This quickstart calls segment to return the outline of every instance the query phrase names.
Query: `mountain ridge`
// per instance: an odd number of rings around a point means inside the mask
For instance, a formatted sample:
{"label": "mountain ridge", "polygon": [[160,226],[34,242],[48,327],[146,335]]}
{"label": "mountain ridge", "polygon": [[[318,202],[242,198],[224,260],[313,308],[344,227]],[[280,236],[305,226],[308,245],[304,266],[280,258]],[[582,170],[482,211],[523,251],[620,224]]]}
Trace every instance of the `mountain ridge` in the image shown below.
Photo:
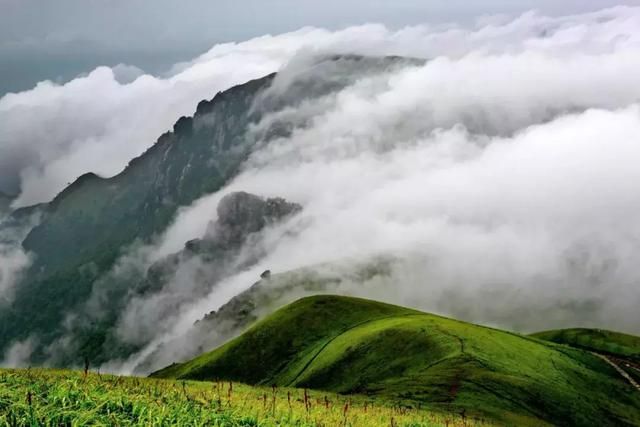
{"label": "mountain ridge", "polygon": [[[122,249],[137,239],[143,241],[167,226],[180,206],[187,205],[202,195],[219,189],[229,179],[246,156],[247,150],[224,151],[234,144],[243,146],[244,125],[222,121],[215,124],[218,134],[218,143],[209,144],[208,135],[192,133],[193,121],[182,118],[175,123],[173,132],[166,132],[144,153],[131,161],[122,172],[110,178],[103,178],[93,173],[84,174],[47,204],[38,208],[44,213],[40,224],[31,230],[23,242],[24,250],[35,255],[35,261],[15,294],[14,310],[0,312],[0,349],[14,339],[24,339],[30,334],[45,331],[51,336],[51,326],[61,324],[63,312],[89,297],[92,282],[111,266],[120,255]],[[265,89],[273,79],[271,75],[230,88],[227,95],[220,93],[206,104],[201,103],[199,118],[204,117],[203,106],[208,104],[209,115],[241,114],[237,120],[252,121],[250,105],[257,91]],[[42,363],[48,356],[41,351],[34,358]],[[218,160],[214,166],[207,161],[213,154]],[[87,269],[83,265],[95,266]]]}
{"label": "mountain ridge", "polygon": [[[121,173],[105,179],[91,172],[81,175],[49,203],[19,210],[21,214],[36,211],[42,212],[41,221],[28,234],[22,243],[24,250],[31,254],[33,262],[16,290],[12,309],[0,312],[0,352],[7,349],[10,344],[37,337],[37,345],[31,358],[34,363],[54,363],[61,350],[48,347],[64,334],[64,319],[85,309],[82,304],[92,298],[94,284],[100,282],[109,292],[109,303],[105,310],[114,311],[120,308],[129,291],[126,283],[111,283],[108,273],[124,253],[135,244],[148,243],[167,229],[179,207],[188,206],[202,196],[216,192],[235,176],[243,163],[259,143],[268,143],[269,139],[288,135],[292,128],[278,123],[267,123],[260,133],[253,133],[252,125],[258,123],[266,115],[281,108],[292,108],[307,99],[325,96],[370,73],[384,72],[390,68],[405,64],[405,59],[395,58],[340,55],[315,59],[283,77],[285,84],[279,84],[276,90],[270,90],[279,75],[275,73],[238,85],[216,94],[212,99],[199,102],[192,117],[180,117],[173,126],[173,130],[162,134],[152,146],[129,163]],[[66,367],[72,358],[79,364],[86,357],[95,360],[104,360],[105,354],[74,354],[62,358]],[[113,327],[113,323],[106,323],[94,328],[88,322],[86,329],[96,329],[90,341],[100,341],[105,328]],[[88,348],[97,348],[93,343]]]}

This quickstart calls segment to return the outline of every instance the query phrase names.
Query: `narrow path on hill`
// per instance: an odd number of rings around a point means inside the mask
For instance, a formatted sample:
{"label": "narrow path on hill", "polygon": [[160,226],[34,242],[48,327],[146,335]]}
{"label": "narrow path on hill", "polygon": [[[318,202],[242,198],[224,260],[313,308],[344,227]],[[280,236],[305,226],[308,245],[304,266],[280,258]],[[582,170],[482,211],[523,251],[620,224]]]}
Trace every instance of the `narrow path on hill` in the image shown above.
{"label": "narrow path on hill", "polygon": [[611,366],[623,377],[637,390],[640,391],[640,385],[622,368],[607,357],[601,354],[591,352],[595,355],[603,360]]}
{"label": "narrow path on hill", "polygon": [[615,363],[619,365],[623,365],[626,367],[640,372],[640,364],[631,360],[626,359],[619,357],[613,357],[609,356],[610,359]]}
{"label": "narrow path on hill", "polygon": [[332,337],[323,344],[320,348],[302,368],[298,373],[287,385],[291,387],[306,370],[317,358],[321,354],[323,350],[339,337],[343,335],[348,332],[367,324],[379,321],[392,319],[395,318],[399,318],[417,316],[426,316],[426,314],[420,313],[412,313],[414,314],[396,315],[392,315],[368,320],[360,322],[348,328],[343,330],[339,333]]}

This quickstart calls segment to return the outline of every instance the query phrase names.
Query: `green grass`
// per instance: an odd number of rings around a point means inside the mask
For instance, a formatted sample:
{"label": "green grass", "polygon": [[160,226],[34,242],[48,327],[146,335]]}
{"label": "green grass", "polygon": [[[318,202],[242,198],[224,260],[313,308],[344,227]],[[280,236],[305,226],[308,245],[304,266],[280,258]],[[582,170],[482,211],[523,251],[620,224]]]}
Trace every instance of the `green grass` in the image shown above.
{"label": "green grass", "polygon": [[576,328],[572,329],[563,329],[540,332],[530,335],[540,339],[583,349],[608,355],[611,355],[631,360],[636,362],[640,362],[640,337],[606,330],[597,329]]}
{"label": "green grass", "polygon": [[457,416],[379,404],[365,397],[353,396],[341,396],[329,393],[287,388],[251,387],[240,383],[176,381],[92,374],[85,376],[80,372],[40,369],[18,370],[0,370],[0,426],[138,426],[262,426],[315,426],[369,426],[373,427],[392,426],[470,426],[491,425]]}
{"label": "green grass", "polygon": [[175,364],[152,375],[156,377],[203,380],[227,379],[265,386],[305,387],[339,393],[368,395],[380,401],[438,411],[488,417],[500,423],[540,425],[545,423],[567,425],[640,425],[640,394],[624,381],[614,369],[590,353],[529,337],[362,299],[332,296],[318,296],[303,299],[287,306],[254,325],[242,335],[219,348],[183,364]]}

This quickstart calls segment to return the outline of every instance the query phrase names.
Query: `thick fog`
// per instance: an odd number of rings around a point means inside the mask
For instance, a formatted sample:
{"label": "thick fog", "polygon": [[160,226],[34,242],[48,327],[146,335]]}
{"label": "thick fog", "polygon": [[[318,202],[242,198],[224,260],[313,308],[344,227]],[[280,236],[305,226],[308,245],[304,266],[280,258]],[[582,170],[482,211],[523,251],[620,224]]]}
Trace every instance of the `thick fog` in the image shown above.
{"label": "thick fog", "polygon": [[[469,27],[410,27],[395,32],[374,24],[335,32],[311,29],[216,47],[192,62],[175,66],[173,78],[164,80],[143,76],[127,84],[118,83],[112,70],[103,68],[64,86],[42,85],[30,92],[1,99],[0,114],[10,126],[0,127],[23,152],[11,164],[16,168],[4,180],[22,189],[15,206],[48,199],[86,166],[104,174],[114,173],[172,123],[169,118],[192,111],[198,99],[211,97],[211,92],[252,77],[281,70],[267,96],[287,96],[302,71],[318,79],[331,77],[312,69],[318,55],[328,53],[409,56],[426,60],[363,76],[340,91],[269,115],[248,131],[257,138],[276,122],[295,126],[289,137],[262,141],[229,186],[181,210],[172,226],[151,246],[133,249],[121,259],[115,275],[131,264],[138,273],[162,257],[180,250],[186,241],[203,236],[221,197],[233,191],[246,191],[265,196],[279,196],[302,205],[302,212],[262,233],[259,245],[266,255],[251,266],[224,279],[205,296],[183,304],[159,323],[159,296],[131,301],[116,327],[121,340],[147,346],[128,361],[115,361],[107,368],[127,372],[163,342],[189,331],[195,321],[253,284],[265,269],[280,273],[304,267],[349,270],[349,261],[358,264],[390,259],[389,273],[367,284],[351,280],[330,291],[365,296],[477,322],[523,331],[571,326],[593,326],[640,333],[638,270],[640,263],[640,167],[640,8],[619,7],[594,13],[556,18],[530,12],[515,19],[493,18]],[[192,259],[162,291],[171,292],[202,265]],[[173,348],[155,363],[185,356],[198,342],[183,342],[182,353]],[[30,343],[17,343],[7,357],[18,358]],[[33,154],[45,134],[54,142]],[[75,85],[90,85],[93,98]],[[25,112],[32,118],[26,134]]]}

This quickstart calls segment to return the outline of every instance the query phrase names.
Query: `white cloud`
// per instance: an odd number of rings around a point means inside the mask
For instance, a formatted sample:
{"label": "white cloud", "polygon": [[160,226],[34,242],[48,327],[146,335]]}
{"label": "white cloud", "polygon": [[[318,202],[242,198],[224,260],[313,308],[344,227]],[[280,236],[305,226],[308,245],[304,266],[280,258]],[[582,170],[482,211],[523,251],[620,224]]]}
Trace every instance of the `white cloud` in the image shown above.
{"label": "white cloud", "polygon": [[[505,25],[527,35],[518,42],[499,42],[486,34],[500,38],[515,31],[485,29],[463,35],[475,43],[482,33],[486,47],[464,55],[442,56],[426,63],[360,80],[338,94],[264,120],[266,126],[276,119],[311,125],[297,129],[289,138],[272,141],[251,158],[240,175],[225,189],[185,209],[167,233],[163,249],[201,234],[220,195],[236,189],[303,202],[305,212],[290,225],[296,234],[267,233],[268,255],[256,267],[230,278],[212,290],[209,297],[176,314],[174,330],[160,336],[122,368],[128,370],[169,336],[179,336],[197,319],[249,285],[266,268],[276,272],[345,259],[365,259],[382,254],[399,258],[391,277],[372,288],[348,284],[342,291],[396,302],[490,324],[527,330],[580,324],[639,332],[637,270],[640,259],[640,195],[634,188],[640,177],[640,90],[634,82],[640,71],[637,28],[638,10],[621,9],[579,18],[554,20],[530,15]],[[369,38],[379,48],[375,33]],[[293,78],[286,71],[281,79]]]}
{"label": "white cloud", "polygon": [[11,300],[14,287],[18,280],[23,269],[30,264],[30,259],[28,255],[20,249],[12,245],[7,245],[0,243],[0,307],[5,305],[3,300]]}
{"label": "white cloud", "polygon": [[277,69],[290,47],[262,49],[258,41],[258,48],[251,48],[252,42],[248,42],[235,48],[209,53],[205,61],[193,64],[182,72],[165,79],[143,75],[128,83],[119,83],[133,78],[132,69],[119,66],[114,69],[102,67],[61,86],[45,81],[30,91],[7,95],[0,100],[0,165],[3,171],[0,177],[0,185],[13,186],[18,179],[21,193],[13,205],[17,207],[50,200],[69,183],[83,173],[91,171],[107,177],[116,174],[133,158],[152,145],[160,134],[169,129],[180,115],[191,115],[200,100],[211,98],[219,91],[254,78],[260,77]]}
{"label": "white cloud", "polygon": [[[64,85],[44,81],[30,91],[7,95],[0,99],[0,189],[14,191],[20,188],[22,192],[13,205],[21,206],[49,200],[78,175],[91,171],[107,177],[119,172],[131,158],[142,153],[180,116],[191,114],[200,99],[210,98],[218,91],[277,70],[298,52],[327,51],[382,55],[390,54],[438,58],[443,68],[447,66],[447,58],[458,58],[471,53],[482,56],[491,53],[531,55],[535,62],[537,56],[554,55],[560,60],[566,54],[574,57],[574,78],[580,80],[583,62],[574,53],[585,55],[624,50],[630,52],[626,59],[633,60],[632,51],[638,48],[640,37],[634,29],[640,25],[638,9],[620,7],[582,16],[551,18],[528,12],[515,20],[468,29],[454,26],[419,26],[391,31],[380,25],[367,25],[334,32],[310,28],[278,36],[263,36],[246,42],[221,44],[191,62],[174,66],[174,74],[166,78],[143,75],[130,82],[140,71],[121,65],[114,68],[101,67]],[[494,66],[500,67],[500,58],[494,58]],[[610,75],[615,72],[616,63],[611,63]],[[521,63],[536,66],[534,61]],[[618,62],[626,60],[620,53]],[[500,84],[497,78],[491,83]]]}
{"label": "white cloud", "polygon": [[202,236],[221,195],[240,189],[265,196],[281,196],[304,205],[304,212],[287,226],[296,233],[274,228],[263,235],[268,254],[258,265],[222,282],[204,299],[177,311],[169,320],[173,330],[146,328],[144,338],[153,342],[142,352],[149,355],[164,338],[187,330],[194,321],[248,286],[267,268],[275,272],[344,259],[361,259],[388,254],[398,259],[391,277],[373,289],[350,284],[346,291],[503,326],[530,329],[579,323],[639,332],[636,265],[640,262],[640,197],[638,191],[640,148],[640,8],[616,8],[591,14],[551,19],[531,12],[513,20],[488,20],[474,28],[420,26],[393,31],[374,24],[332,32],[311,28],[279,36],[266,36],[243,43],[220,45],[190,63],[177,65],[172,76],[162,80],[145,75],[125,85],[116,82],[111,69],[101,68],[62,87],[44,83],[32,91],[0,99],[0,151],[23,146],[19,171],[23,189],[18,205],[49,198],[68,180],[89,169],[106,175],[117,172],[134,155],[142,151],[177,116],[191,112],[199,98],[208,97],[219,88],[273,71],[291,62],[274,83],[280,94],[287,93],[304,58],[323,52],[402,55],[428,58],[428,62],[361,78],[340,92],[267,117],[254,131],[275,121],[303,124],[289,137],[272,141],[253,155],[228,187],[182,210],[159,244],[141,251],[147,264],[181,248],[186,240]]}
{"label": "white cloud", "polygon": [[8,212],[0,212],[0,311],[13,301],[15,287],[18,283],[24,270],[31,265],[32,258],[30,254],[25,252],[21,246],[21,242],[29,231],[32,228],[37,224],[40,218],[39,213],[35,212],[29,216],[18,220],[10,217]]}

